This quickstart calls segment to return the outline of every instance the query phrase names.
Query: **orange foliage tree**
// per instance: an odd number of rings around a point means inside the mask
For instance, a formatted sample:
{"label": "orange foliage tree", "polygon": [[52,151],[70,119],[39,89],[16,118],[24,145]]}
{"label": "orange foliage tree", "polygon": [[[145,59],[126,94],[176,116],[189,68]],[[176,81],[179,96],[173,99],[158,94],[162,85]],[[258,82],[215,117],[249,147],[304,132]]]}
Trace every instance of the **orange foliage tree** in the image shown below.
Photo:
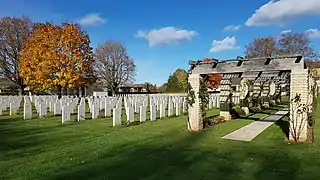
{"label": "orange foliage tree", "polygon": [[93,78],[93,70],[92,66],[93,60],[92,48],[90,46],[90,40],[88,35],[76,24],[65,23],[59,26],[48,23],[44,24],[37,24],[35,27],[30,39],[26,41],[21,54],[20,67],[20,75],[25,78],[26,84],[33,90],[47,90],[56,87],[72,88],[82,86],[90,82]]}
{"label": "orange foliage tree", "polygon": [[[220,85],[220,83],[222,76],[221,74],[209,74],[206,82],[205,83],[206,86],[211,89],[217,89]],[[210,62],[213,60],[209,58],[205,58],[204,57],[203,62]]]}

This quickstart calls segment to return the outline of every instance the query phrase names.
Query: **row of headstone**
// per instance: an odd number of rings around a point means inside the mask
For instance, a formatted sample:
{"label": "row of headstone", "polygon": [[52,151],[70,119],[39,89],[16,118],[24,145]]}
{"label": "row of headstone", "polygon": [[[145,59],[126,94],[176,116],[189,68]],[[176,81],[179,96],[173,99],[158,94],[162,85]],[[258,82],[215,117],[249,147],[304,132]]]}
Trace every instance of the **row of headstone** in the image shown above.
{"label": "row of headstone", "polygon": [[[135,121],[134,116],[135,113],[139,113],[139,119],[141,123],[147,121],[147,113],[149,109],[149,121],[156,121],[158,112],[160,119],[174,115],[178,116],[187,111],[187,103],[185,95],[165,94],[154,94],[150,95],[134,95],[118,97],[89,97],[80,99],[76,97],[64,96],[60,99],[56,96],[27,96],[21,97],[17,96],[1,97],[0,100],[0,113],[7,108],[10,107],[10,114],[15,114],[19,108],[22,99],[24,99],[23,111],[24,113],[24,119],[31,119],[33,116],[33,112],[32,108],[34,104],[38,117],[42,118],[46,116],[48,112],[52,112],[55,115],[61,115],[61,122],[64,123],[70,121],[71,114],[75,113],[76,110],[78,121],[85,120],[86,112],[86,99],[93,119],[100,117],[100,112],[104,110],[104,116],[109,117],[113,116],[113,126],[121,125],[121,120],[122,112],[125,112],[127,123],[131,123]],[[210,96],[209,101],[209,108],[219,107],[219,96]],[[122,111],[122,104],[124,101],[124,111]]]}
{"label": "row of headstone", "polygon": [[20,96],[1,96],[0,99],[0,115],[2,115],[2,112],[8,109],[8,107],[10,111],[10,115],[15,115],[17,112],[19,110],[22,99],[22,97]]}
{"label": "row of headstone", "polygon": [[10,111],[10,115],[14,115],[17,114],[18,109],[19,110],[22,99],[23,98],[16,98],[18,99],[14,99],[12,102],[11,101],[9,105]]}

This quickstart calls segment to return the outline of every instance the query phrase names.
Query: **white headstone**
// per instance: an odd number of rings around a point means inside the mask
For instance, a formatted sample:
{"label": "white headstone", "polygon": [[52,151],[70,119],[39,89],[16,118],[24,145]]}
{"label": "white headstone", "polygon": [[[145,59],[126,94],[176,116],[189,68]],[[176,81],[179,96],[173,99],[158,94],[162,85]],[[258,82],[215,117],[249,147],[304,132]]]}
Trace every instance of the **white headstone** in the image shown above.
{"label": "white headstone", "polygon": [[121,125],[121,109],[117,108],[114,108],[113,111],[113,125],[114,127],[117,126]]}
{"label": "white headstone", "polygon": [[127,122],[130,123],[134,122],[134,109],[132,107],[128,107],[126,111],[127,118]]}
{"label": "white headstone", "polygon": [[150,119],[151,121],[155,121],[156,119],[156,106],[155,105],[151,105],[150,108]]}
{"label": "white headstone", "polygon": [[146,107],[142,106],[140,106],[140,122],[145,122],[146,120]]}

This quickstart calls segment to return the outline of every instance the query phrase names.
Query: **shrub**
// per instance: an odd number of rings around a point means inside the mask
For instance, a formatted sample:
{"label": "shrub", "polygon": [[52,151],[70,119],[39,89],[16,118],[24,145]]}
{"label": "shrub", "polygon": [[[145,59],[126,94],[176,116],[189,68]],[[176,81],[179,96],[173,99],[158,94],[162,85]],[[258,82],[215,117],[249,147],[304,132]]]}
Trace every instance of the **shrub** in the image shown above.
{"label": "shrub", "polygon": [[226,122],[226,121],[225,117],[221,116],[217,116],[213,118],[213,122],[214,124],[218,124]]}
{"label": "shrub", "polygon": [[246,115],[245,111],[238,105],[234,106],[233,106],[230,111],[231,116],[234,117],[239,118],[237,117],[242,117]]}
{"label": "shrub", "polygon": [[225,118],[222,116],[216,116],[212,118],[205,118],[203,122],[204,126],[204,127],[213,126],[213,125],[222,123],[226,122]]}
{"label": "shrub", "polygon": [[281,101],[280,100],[276,100],[276,104],[279,104],[277,105],[281,104]]}
{"label": "shrub", "polygon": [[213,118],[204,118],[203,122],[203,126],[205,127],[212,126],[214,125]]}
{"label": "shrub", "polygon": [[256,113],[261,111],[261,107],[259,106],[253,106],[249,108],[249,111],[253,113]]}

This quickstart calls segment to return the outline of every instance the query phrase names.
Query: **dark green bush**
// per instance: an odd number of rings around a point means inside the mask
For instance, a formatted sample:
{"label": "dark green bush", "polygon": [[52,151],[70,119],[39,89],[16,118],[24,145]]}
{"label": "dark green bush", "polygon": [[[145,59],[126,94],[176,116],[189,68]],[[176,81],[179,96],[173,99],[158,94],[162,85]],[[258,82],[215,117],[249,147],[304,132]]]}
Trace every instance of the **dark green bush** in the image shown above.
{"label": "dark green bush", "polygon": [[246,114],[244,110],[238,105],[234,106],[233,106],[230,111],[231,116],[235,118],[244,117]]}
{"label": "dark green bush", "polygon": [[259,106],[253,106],[249,108],[249,111],[253,113],[256,113],[261,111],[261,107]]}

